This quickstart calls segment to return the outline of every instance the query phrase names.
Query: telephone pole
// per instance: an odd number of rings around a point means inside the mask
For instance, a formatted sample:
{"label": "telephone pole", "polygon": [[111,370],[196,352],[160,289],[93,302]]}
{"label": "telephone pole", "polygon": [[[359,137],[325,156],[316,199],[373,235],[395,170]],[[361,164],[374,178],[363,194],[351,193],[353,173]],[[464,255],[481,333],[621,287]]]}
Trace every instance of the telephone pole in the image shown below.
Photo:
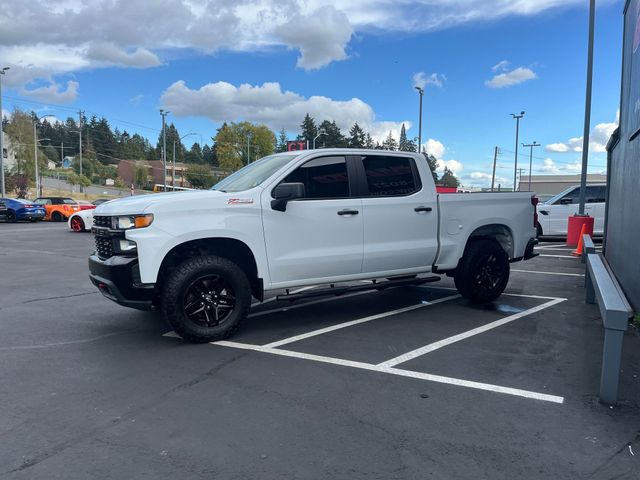
{"label": "telephone pole", "polygon": [[2,197],[6,197],[5,184],[4,161],[3,131],[2,98],[2,78],[6,71],[10,69],[10,67],[4,67],[0,69],[0,193]]}
{"label": "telephone pole", "polygon": [[[523,168],[518,168],[517,173],[518,173],[517,178],[518,176],[519,181],[521,181],[522,175],[523,172],[527,170]],[[518,185],[518,191],[521,191],[520,185]]]}
{"label": "telephone pole", "polygon": [[166,149],[166,115],[171,112],[160,109],[160,114],[162,117],[162,124],[163,146],[162,158],[163,164],[163,184],[165,193],[167,189],[167,181],[166,177],[167,169],[166,160],[167,162]]}
{"label": "telephone pole", "polygon": [[492,175],[491,188],[491,192],[495,191],[494,190],[494,186],[496,170],[497,158],[499,151],[499,147],[495,145],[494,149],[493,170]]}
{"label": "telephone pole", "polygon": [[513,114],[510,115],[516,120],[516,129],[515,148],[515,152],[514,175],[514,180],[513,191],[516,192],[516,183],[518,167],[518,150],[519,122],[523,117],[526,111],[521,111],[519,115]]}
{"label": "telephone pole", "polygon": [[530,193],[531,189],[531,184],[532,164],[532,152],[534,147],[537,147],[542,145],[540,144],[535,141],[531,144],[526,144],[522,143],[522,146],[526,148],[526,147],[530,147],[530,156],[529,175],[528,190]]}
{"label": "telephone pole", "polygon": [[[78,115],[79,113],[79,159],[80,163],[79,164],[79,175],[82,176],[83,174],[83,168],[82,145],[82,128],[84,111],[79,110]],[[81,194],[83,191],[83,186],[81,182],[79,187]]]}

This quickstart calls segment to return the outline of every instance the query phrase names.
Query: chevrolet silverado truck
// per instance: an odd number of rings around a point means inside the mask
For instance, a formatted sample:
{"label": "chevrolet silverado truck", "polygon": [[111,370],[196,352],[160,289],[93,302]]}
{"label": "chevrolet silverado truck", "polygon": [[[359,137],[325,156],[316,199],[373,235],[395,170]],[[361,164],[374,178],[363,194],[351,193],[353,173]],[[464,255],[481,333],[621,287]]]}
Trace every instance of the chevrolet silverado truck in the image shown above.
{"label": "chevrolet silverado truck", "polygon": [[[159,310],[175,332],[191,342],[210,342],[231,336],[251,309],[252,297],[264,301],[266,291],[285,290],[278,298],[293,300],[312,295],[337,295],[356,289],[377,289],[420,284],[440,279],[441,274],[452,276],[461,295],[472,302],[491,302],[502,294],[509,280],[510,263],[533,258],[537,224],[536,211],[537,198],[529,193],[483,193],[437,194],[432,174],[423,155],[406,152],[352,149],[322,149],[273,154],[250,164],[206,190],[135,196],[102,204],[94,210],[95,253],[89,257],[90,281],[108,298],[127,307]],[[288,293],[291,287],[317,286],[299,293]]]}

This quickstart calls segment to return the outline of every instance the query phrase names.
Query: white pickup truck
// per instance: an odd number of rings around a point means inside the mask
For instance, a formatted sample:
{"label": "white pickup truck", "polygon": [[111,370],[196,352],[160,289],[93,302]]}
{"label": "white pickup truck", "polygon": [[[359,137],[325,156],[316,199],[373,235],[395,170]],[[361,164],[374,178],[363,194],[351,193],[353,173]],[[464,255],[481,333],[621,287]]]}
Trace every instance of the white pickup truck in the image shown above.
{"label": "white pickup truck", "polygon": [[[414,153],[351,149],[322,149],[274,154],[252,163],[218,183],[210,190],[145,195],[111,201],[98,206],[94,214],[95,253],[89,257],[90,279],[106,297],[124,306],[142,309],[158,308],[174,330],[184,338],[194,342],[214,341],[230,336],[248,314],[253,298],[263,301],[265,292],[285,288],[283,298],[296,299],[302,296],[339,294],[355,289],[380,289],[439,280],[438,274],[452,275],[461,294],[472,302],[491,302],[503,292],[509,280],[509,263],[534,257],[537,198],[528,193],[437,194],[433,178],[424,156]],[[320,285],[303,293],[289,294],[287,288]]]}

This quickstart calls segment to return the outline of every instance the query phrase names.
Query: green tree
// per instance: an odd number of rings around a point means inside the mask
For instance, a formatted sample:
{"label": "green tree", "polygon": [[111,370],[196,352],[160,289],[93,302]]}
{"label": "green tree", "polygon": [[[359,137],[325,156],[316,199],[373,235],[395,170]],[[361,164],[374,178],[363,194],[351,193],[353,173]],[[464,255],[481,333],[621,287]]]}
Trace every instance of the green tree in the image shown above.
{"label": "green tree", "polygon": [[279,153],[288,151],[287,150],[287,145],[288,139],[287,134],[284,128],[283,127],[279,133],[276,150],[276,152],[280,152]]}
{"label": "green tree", "polygon": [[337,125],[335,121],[324,120],[320,125],[318,131],[324,131],[324,134],[316,140],[316,147],[320,144],[327,148],[343,148],[347,146],[347,140]]}
{"label": "green tree", "polygon": [[[35,163],[34,140],[34,118],[35,114],[29,114],[19,109],[14,109],[13,113],[10,120],[5,127],[5,133],[16,146],[16,162],[12,173],[25,176],[35,183]],[[38,166],[40,173],[46,169],[47,161],[47,157],[42,148],[38,148]]]}
{"label": "green tree", "polygon": [[459,180],[457,179],[452,171],[445,166],[442,177],[440,179],[440,184],[447,187],[453,187],[457,188],[460,184]]}
{"label": "green tree", "polygon": [[140,189],[148,185],[148,165],[143,161],[139,161],[135,163],[134,170],[134,181],[138,189]]}
{"label": "green tree", "polygon": [[275,134],[265,125],[257,125],[246,122],[232,123],[229,124],[225,123],[218,129],[214,138],[216,155],[220,168],[227,170],[234,171],[242,167],[248,163],[264,156],[272,154],[274,151],[276,140]]}
{"label": "green tree", "polygon": [[72,185],[78,185],[86,188],[86,187],[90,186],[92,182],[89,178],[84,175],[78,175],[74,173],[73,173],[68,176],[67,181],[69,183]]}
{"label": "green tree", "polygon": [[318,133],[318,129],[316,125],[315,120],[307,113],[305,116],[303,121],[301,125],[301,129],[302,133],[299,137],[299,139],[308,141],[310,146],[312,145],[314,139]]}
{"label": "green tree", "polygon": [[[173,123],[165,126],[166,134],[167,161],[173,160],[173,147],[175,141],[175,154],[177,162],[183,162],[186,150],[183,144],[182,144],[178,130]],[[160,131],[157,143],[158,158],[161,158],[161,155],[163,143],[163,132]]]}
{"label": "green tree", "polygon": [[393,151],[397,150],[398,146],[398,144],[393,136],[391,130],[388,135],[385,139],[382,145],[383,149],[385,150],[389,150]]}
{"label": "green tree", "polygon": [[216,183],[216,179],[208,165],[190,164],[185,174],[187,181],[195,188],[208,189]]}
{"label": "green tree", "polygon": [[401,127],[400,136],[398,144],[398,150],[401,151],[414,151],[416,150],[412,149],[406,135],[406,131],[404,123],[403,123]]}
{"label": "green tree", "polygon": [[215,145],[212,148],[205,144],[205,145],[202,149],[203,160],[205,164],[209,165],[213,167],[217,167],[219,163],[218,162]]}
{"label": "green tree", "polygon": [[425,151],[422,152],[427,162],[432,174],[435,183],[439,182],[438,181],[438,175],[436,170],[437,168],[437,160],[434,155],[429,154]]}
{"label": "green tree", "polygon": [[195,163],[202,164],[204,161],[203,152],[198,142],[194,142],[190,150],[185,153],[185,163]]}
{"label": "green tree", "polygon": [[349,132],[348,146],[352,148],[366,148],[367,137],[363,129],[359,126],[357,122],[354,123]]}
{"label": "green tree", "polygon": [[373,140],[373,139],[369,133],[367,133],[365,139],[365,148],[368,149],[373,149],[375,148],[375,144]]}

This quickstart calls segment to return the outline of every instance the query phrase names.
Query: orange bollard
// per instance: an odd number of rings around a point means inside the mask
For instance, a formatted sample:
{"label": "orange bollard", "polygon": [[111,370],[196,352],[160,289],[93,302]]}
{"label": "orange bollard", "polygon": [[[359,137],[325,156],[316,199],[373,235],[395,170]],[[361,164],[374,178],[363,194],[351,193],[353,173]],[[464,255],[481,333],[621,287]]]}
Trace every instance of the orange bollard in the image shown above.
{"label": "orange bollard", "polygon": [[582,256],[583,244],[583,236],[586,232],[587,225],[583,224],[581,229],[580,236],[579,236],[577,248],[572,252],[571,253],[572,256]]}

